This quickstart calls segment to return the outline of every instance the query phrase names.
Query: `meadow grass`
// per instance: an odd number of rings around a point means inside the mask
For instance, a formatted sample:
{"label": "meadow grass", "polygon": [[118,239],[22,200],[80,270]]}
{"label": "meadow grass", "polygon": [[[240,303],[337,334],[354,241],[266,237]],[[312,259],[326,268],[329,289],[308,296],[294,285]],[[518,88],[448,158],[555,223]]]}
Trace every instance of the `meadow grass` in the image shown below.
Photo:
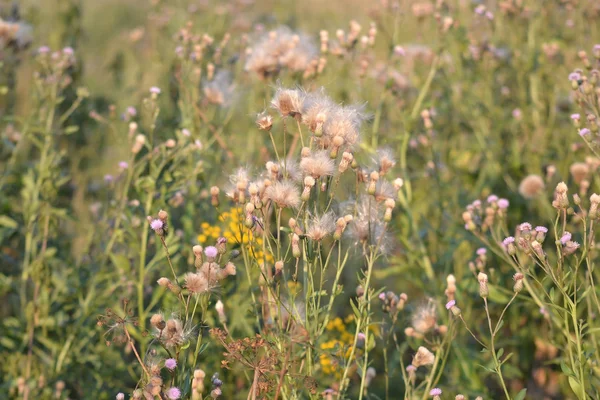
{"label": "meadow grass", "polygon": [[0,353],[3,358],[0,398],[23,399],[219,399],[600,399],[599,296],[595,226],[599,217],[600,117],[600,8],[596,1],[387,1],[370,2],[160,1],[25,0],[16,4],[0,1],[0,260]]}

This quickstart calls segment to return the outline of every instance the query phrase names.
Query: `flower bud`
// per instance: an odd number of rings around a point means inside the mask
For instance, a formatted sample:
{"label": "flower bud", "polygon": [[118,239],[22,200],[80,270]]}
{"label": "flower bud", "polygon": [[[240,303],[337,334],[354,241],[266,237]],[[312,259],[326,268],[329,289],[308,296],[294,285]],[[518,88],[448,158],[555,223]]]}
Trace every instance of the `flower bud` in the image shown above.
{"label": "flower bud", "polygon": [[521,273],[517,273],[513,275],[514,285],[513,289],[515,293],[519,293],[523,288],[523,283],[524,275]]}
{"label": "flower bud", "polygon": [[292,237],[292,253],[295,258],[299,258],[301,256],[301,252],[299,244],[300,240],[299,236],[298,235],[294,233]]}
{"label": "flower bud", "polygon": [[481,297],[483,298],[487,298],[489,294],[488,280],[488,276],[480,271],[477,278],[479,282],[480,287],[479,292]]}
{"label": "flower bud", "polygon": [[214,207],[218,207],[219,205],[219,199],[218,197],[220,190],[217,186],[214,186],[210,188],[211,200],[211,205]]}

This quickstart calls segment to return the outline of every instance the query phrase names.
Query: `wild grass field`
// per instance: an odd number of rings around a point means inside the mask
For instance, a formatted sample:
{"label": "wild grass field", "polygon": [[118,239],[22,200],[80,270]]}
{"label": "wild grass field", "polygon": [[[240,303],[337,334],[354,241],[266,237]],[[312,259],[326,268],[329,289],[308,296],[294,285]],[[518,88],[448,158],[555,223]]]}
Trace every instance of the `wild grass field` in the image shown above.
{"label": "wild grass field", "polygon": [[246,399],[293,400],[600,399],[600,295],[596,225],[600,216],[600,3],[594,0],[417,0],[277,1],[259,0],[0,0],[0,399]]}

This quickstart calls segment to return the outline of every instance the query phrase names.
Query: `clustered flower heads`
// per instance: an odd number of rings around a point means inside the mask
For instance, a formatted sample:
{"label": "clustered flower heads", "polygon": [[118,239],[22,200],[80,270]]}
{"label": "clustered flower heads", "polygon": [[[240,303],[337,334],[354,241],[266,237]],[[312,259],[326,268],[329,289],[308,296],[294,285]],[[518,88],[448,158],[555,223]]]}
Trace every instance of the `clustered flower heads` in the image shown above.
{"label": "clustered flower heads", "polygon": [[486,232],[496,223],[506,218],[506,213],[509,206],[509,201],[494,195],[489,195],[485,201],[477,200],[468,205],[462,215],[463,220],[465,224],[465,229],[478,232]]}
{"label": "clustered flower heads", "polygon": [[[571,87],[575,95],[575,100],[577,104],[585,114],[575,113],[571,115],[571,119],[578,133],[588,145],[596,146],[600,143],[599,128],[599,122],[596,115],[592,111],[597,105],[598,95],[600,88],[600,72],[594,68],[590,59],[586,51],[580,51],[578,55],[586,70],[580,69],[576,69],[568,75],[568,79],[571,83]],[[599,65],[600,59],[598,56],[600,53],[600,45],[596,44],[593,49],[593,53],[596,65]]]}
{"label": "clustered flower heads", "polygon": [[314,42],[307,36],[303,34],[294,32],[284,25],[275,30],[269,31],[259,38],[252,46],[247,49],[247,58],[245,64],[245,70],[257,74],[262,80],[277,75],[281,69],[285,68],[294,72],[305,72],[314,62],[318,62],[318,51]]}
{"label": "clustered flower heads", "polygon": [[[503,240],[502,244],[505,250],[509,255],[514,256],[520,251],[529,256],[545,261],[547,256],[542,246],[546,237],[548,232],[548,228],[543,226],[532,227],[531,223],[525,222],[519,225],[516,230],[516,235],[507,237]],[[555,189],[554,199],[552,205],[560,212],[566,214],[567,207],[569,209],[568,188],[564,182],[560,182]],[[570,232],[565,231],[557,242],[560,246],[562,256],[567,256],[576,252],[579,248],[580,244],[573,240]],[[595,220],[597,217],[597,208],[600,203],[600,196],[593,194],[590,197],[590,212]]]}
{"label": "clustered flower heads", "polygon": [[[354,152],[360,140],[360,128],[366,117],[361,107],[336,105],[321,89],[314,92],[306,92],[299,88],[288,88],[278,87],[270,104],[283,119],[290,117],[307,126],[310,133],[310,146],[301,148],[299,162],[292,157],[266,162],[266,171],[255,178],[251,177],[247,169],[241,168],[230,177],[230,185],[226,192],[235,203],[242,205],[245,213],[245,227],[252,229],[262,229],[265,206],[279,209],[300,210],[309,202],[316,200],[319,192],[332,192],[343,175],[352,171],[357,175],[357,181],[364,184],[364,190],[355,201],[338,203],[324,212],[312,212],[309,218],[303,218],[300,222],[290,218],[292,253],[295,257],[301,256],[300,245],[302,239],[319,242],[329,237],[339,241],[345,233],[364,251],[373,245],[383,254],[391,249],[391,241],[386,224],[391,220],[395,202],[403,185],[402,179],[398,178],[391,182],[387,180],[396,162],[390,150],[378,151],[370,172],[359,167],[354,158]],[[257,127],[272,134],[273,118],[263,111],[256,121]],[[218,205],[218,188],[211,188],[212,203]]]}
{"label": "clustered flower heads", "polygon": [[[340,151],[353,151],[360,141],[360,129],[367,116],[363,110],[363,106],[354,105],[348,106],[341,106],[336,104],[326,95],[322,89],[314,92],[307,93],[298,88],[290,89],[278,87],[270,105],[283,117],[291,116],[297,119],[307,126],[322,151],[326,151],[332,159],[336,159]],[[323,156],[318,152],[317,155],[310,155],[316,160],[304,164],[308,168],[313,164],[318,163],[325,167]],[[387,172],[395,163],[391,157],[387,157],[388,161],[384,161],[383,167]]]}
{"label": "clustered flower heads", "polygon": [[397,295],[391,291],[383,292],[379,295],[379,298],[382,302],[382,309],[387,313],[393,316],[397,314],[399,311],[403,310],[408,300],[408,296],[404,293]]}

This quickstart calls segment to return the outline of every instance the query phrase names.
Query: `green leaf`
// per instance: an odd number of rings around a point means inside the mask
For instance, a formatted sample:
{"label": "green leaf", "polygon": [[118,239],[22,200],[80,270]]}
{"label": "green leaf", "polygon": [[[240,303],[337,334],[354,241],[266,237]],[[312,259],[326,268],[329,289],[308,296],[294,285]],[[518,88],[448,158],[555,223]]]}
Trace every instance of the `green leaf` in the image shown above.
{"label": "green leaf", "polygon": [[489,285],[489,300],[495,303],[500,304],[507,304],[510,299],[510,297],[503,293],[494,285]]}
{"label": "green leaf", "polygon": [[129,259],[128,257],[122,254],[118,254],[112,253],[110,255],[110,260],[113,264],[120,272],[124,273],[130,270],[130,264]]}
{"label": "green leaf", "polygon": [[524,400],[526,395],[527,389],[528,388],[524,388],[515,396],[513,400]]}
{"label": "green leaf", "polygon": [[7,227],[7,228],[16,229],[18,225],[18,223],[14,220],[4,215],[0,215],[0,226]]}
{"label": "green leaf", "polygon": [[571,388],[578,397],[581,392],[581,386],[577,379],[575,377],[571,376],[569,376],[568,380]]}
{"label": "green leaf", "polygon": [[496,354],[497,359],[500,359],[504,353],[504,348],[500,348],[497,352],[497,356]]}
{"label": "green leaf", "polygon": [[66,127],[64,131],[65,134],[68,135],[72,134],[78,131],[79,130],[79,126],[75,125],[71,125],[71,126]]}

